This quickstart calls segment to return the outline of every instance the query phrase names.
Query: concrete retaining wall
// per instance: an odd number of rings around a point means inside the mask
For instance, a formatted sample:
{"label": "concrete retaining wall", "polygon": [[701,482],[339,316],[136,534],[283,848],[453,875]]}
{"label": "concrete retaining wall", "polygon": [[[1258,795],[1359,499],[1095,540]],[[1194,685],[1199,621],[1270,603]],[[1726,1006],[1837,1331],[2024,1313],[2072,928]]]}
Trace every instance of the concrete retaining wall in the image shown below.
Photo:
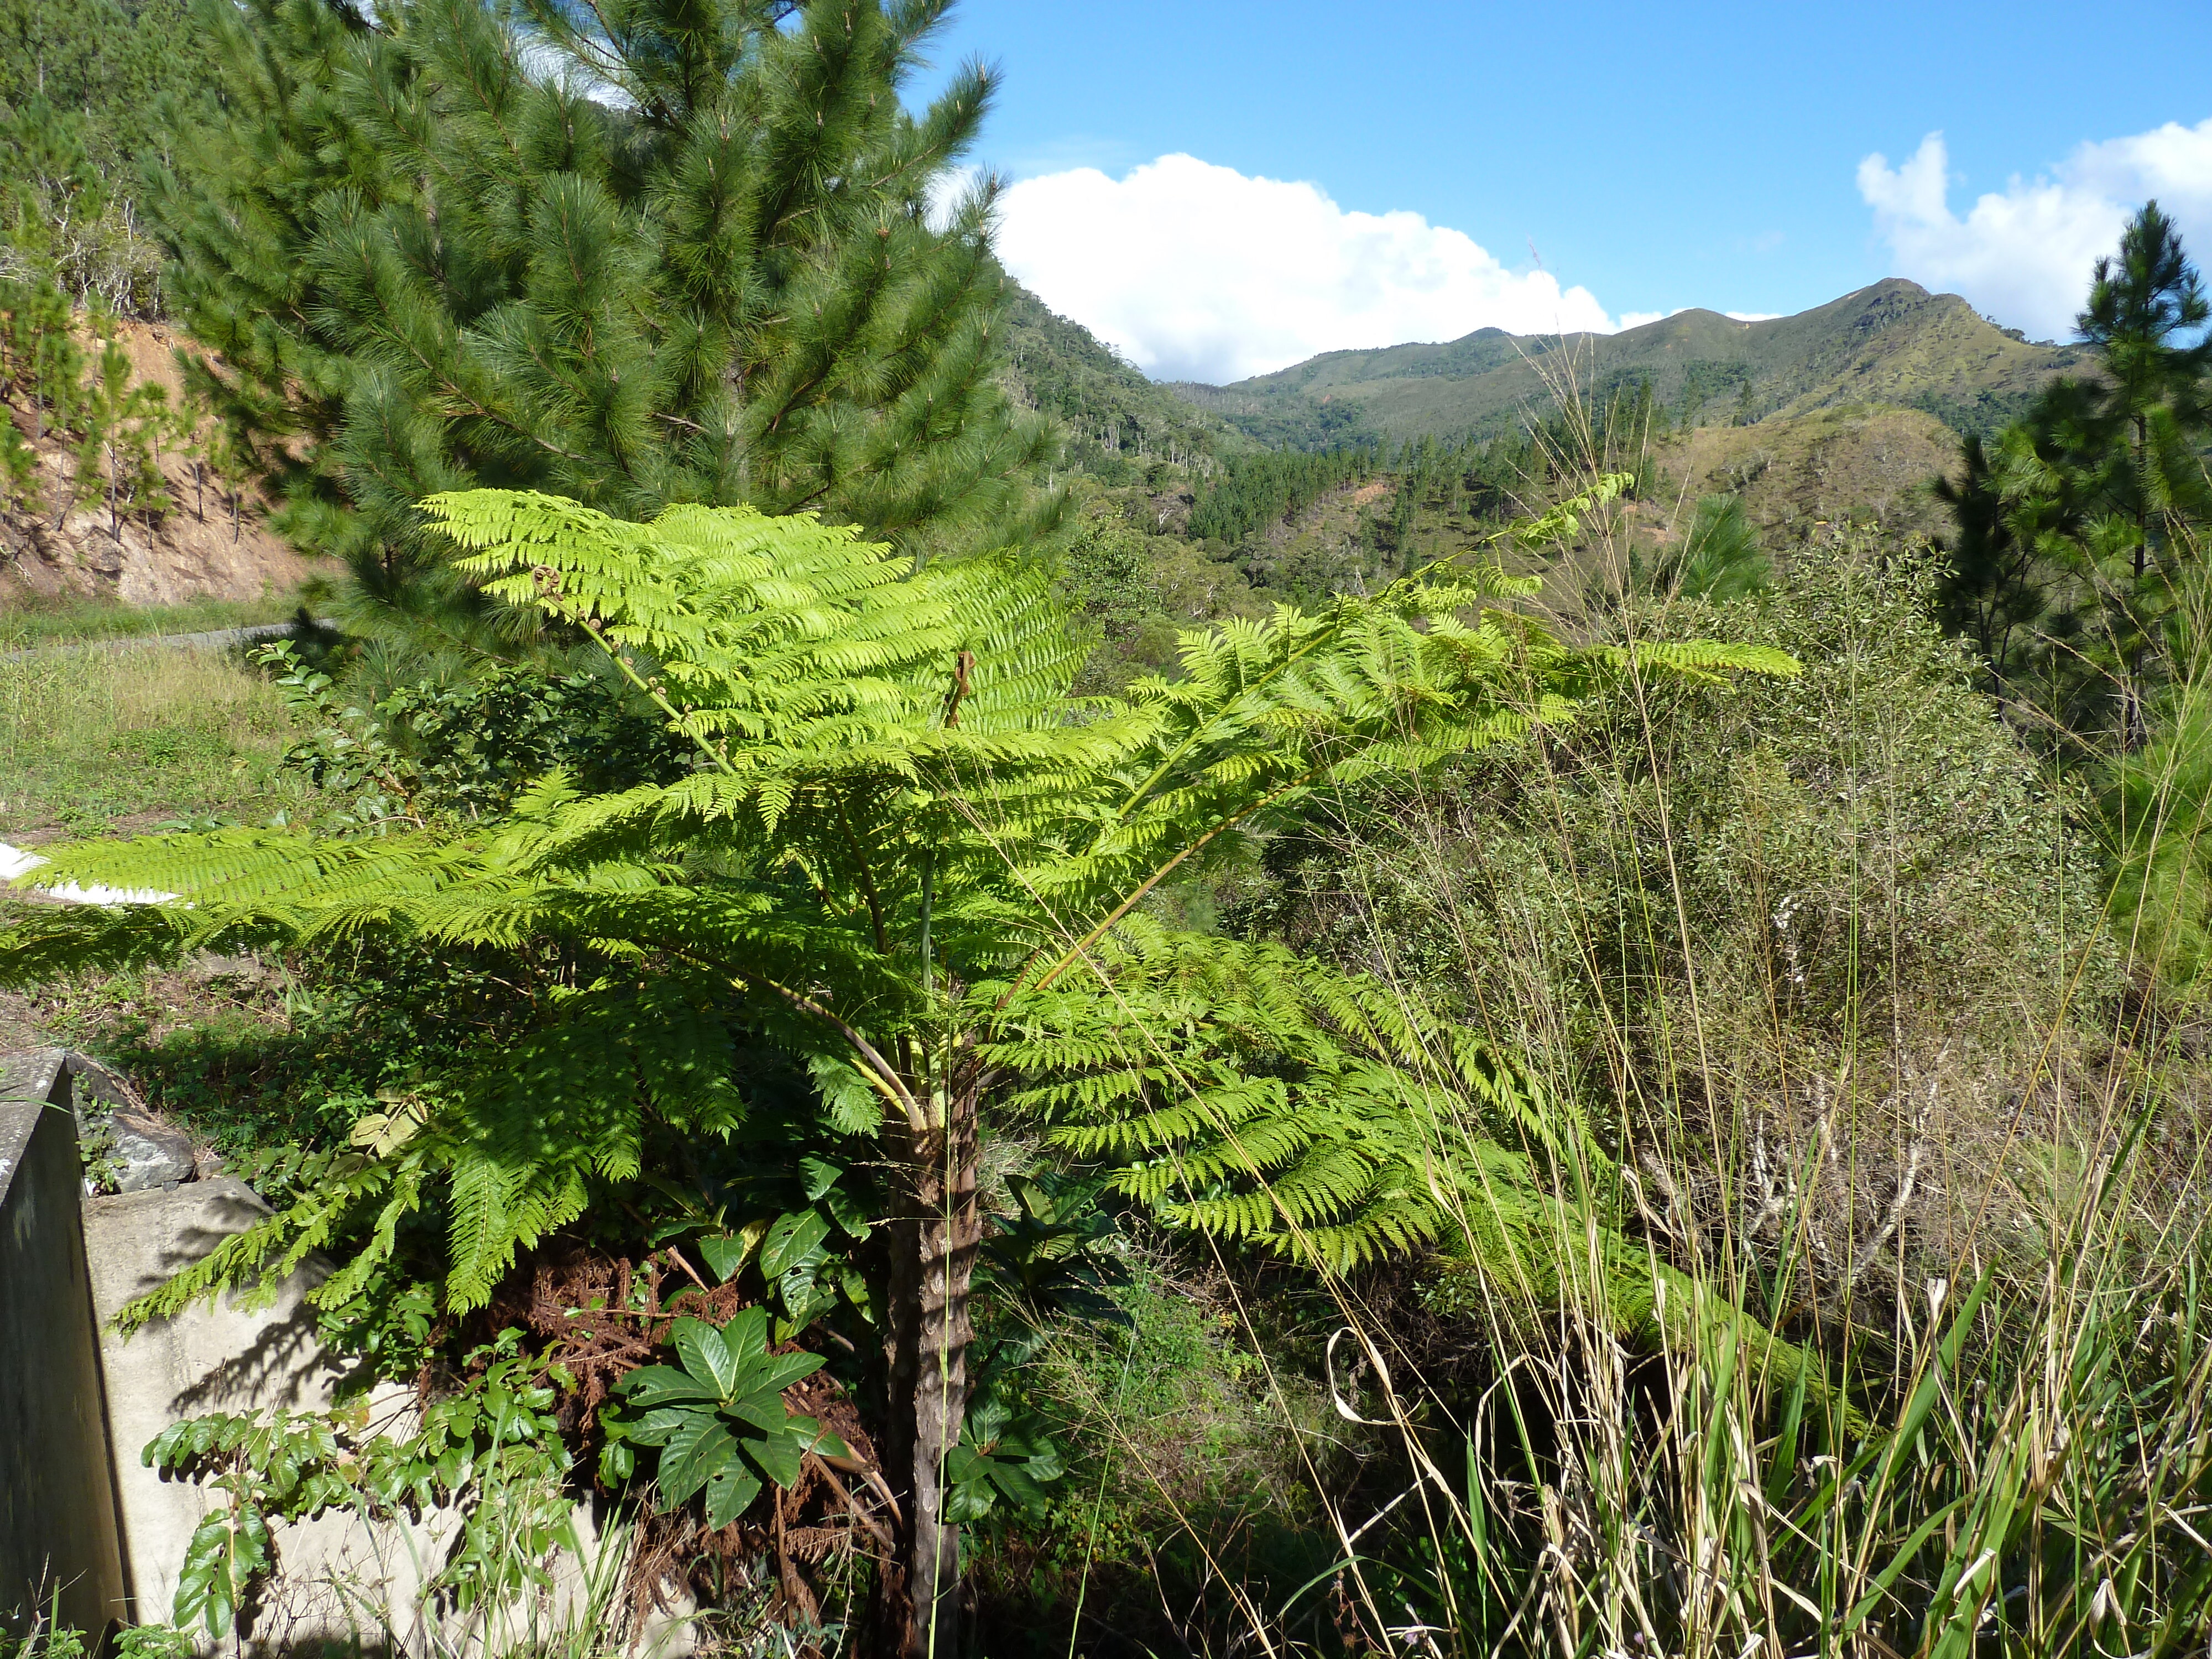
{"label": "concrete retaining wall", "polygon": [[[191,1534],[222,1496],[191,1482],[165,1481],[142,1463],[143,1449],[172,1423],[211,1412],[326,1408],[338,1379],[306,1300],[319,1270],[303,1267],[252,1307],[228,1296],[120,1337],[107,1327],[118,1310],[270,1212],[245,1184],[222,1176],[87,1200],[70,1096],[72,1073],[82,1067],[88,1092],[115,1085],[93,1062],[52,1049],[0,1060],[0,1629],[17,1630],[59,1585],[61,1622],[94,1633],[118,1623],[167,1622]],[[552,1635],[585,1616],[598,1541],[590,1506],[578,1506],[572,1547],[556,1553],[551,1590],[465,1620],[426,1601],[420,1587],[442,1564],[459,1525],[458,1515],[433,1510],[416,1522],[376,1522],[344,1512],[276,1529],[280,1571],[263,1590],[235,1651],[265,1655],[337,1650],[474,1656],[549,1644]],[[690,1624],[681,1613],[649,1620],[635,1651],[660,1659],[690,1651]],[[386,1385],[371,1396],[372,1417],[404,1433],[418,1407],[410,1389]]]}
{"label": "concrete retaining wall", "polygon": [[[270,1212],[262,1200],[241,1182],[219,1176],[159,1190],[89,1200],[83,1222],[117,1456],[115,1477],[134,1594],[143,1621],[167,1620],[188,1544],[203,1517],[228,1501],[221,1492],[188,1481],[165,1480],[142,1462],[142,1449],[173,1422],[212,1413],[326,1409],[338,1374],[322,1348],[307,1293],[318,1276],[310,1267],[294,1273],[258,1308],[228,1295],[142,1328],[126,1340],[108,1327],[119,1310]],[[277,1529],[282,1575],[257,1598],[251,1644],[262,1651],[315,1649],[331,1642],[349,1650],[429,1647],[418,1585],[440,1559],[452,1518],[433,1515],[428,1526],[368,1525],[347,1513]],[[409,1390],[386,1389],[376,1416],[405,1419],[415,1406]]]}
{"label": "concrete retaining wall", "polygon": [[76,1629],[97,1632],[132,1616],[113,1486],[103,1386],[82,1220],[82,1176],[65,1054],[50,1050],[0,1060],[0,1626],[18,1632],[58,1594],[60,1620]]}

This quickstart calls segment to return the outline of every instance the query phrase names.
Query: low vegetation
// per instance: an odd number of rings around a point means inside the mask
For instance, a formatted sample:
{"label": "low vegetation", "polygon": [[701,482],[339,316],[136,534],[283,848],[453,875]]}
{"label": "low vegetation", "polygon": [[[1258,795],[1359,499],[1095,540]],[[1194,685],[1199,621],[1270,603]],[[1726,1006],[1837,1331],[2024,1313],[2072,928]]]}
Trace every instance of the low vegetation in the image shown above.
{"label": "low vegetation", "polygon": [[164,635],[212,633],[295,621],[303,607],[297,596],[272,594],[257,600],[201,599],[168,605],[130,605],[112,599],[70,597],[16,603],[0,611],[0,652],[8,653]]}
{"label": "low vegetation", "polygon": [[262,823],[300,800],[301,787],[280,771],[283,756],[295,732],[284,699],[268,680],[231,654],[205,650],[49,650],[0,663],[0,839],[48,839],[56,830],[78,834],[224,817],[238,821]]}

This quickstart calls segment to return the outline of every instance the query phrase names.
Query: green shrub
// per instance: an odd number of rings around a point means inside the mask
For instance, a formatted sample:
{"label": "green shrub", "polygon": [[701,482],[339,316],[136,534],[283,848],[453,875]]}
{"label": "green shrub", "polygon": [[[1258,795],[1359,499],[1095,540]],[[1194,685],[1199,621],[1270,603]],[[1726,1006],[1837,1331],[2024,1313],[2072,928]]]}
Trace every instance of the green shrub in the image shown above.
{"label": "green shrub", "polygon": [[[2054,787],[1970,680],[1970,664],[1930,619],[1929,566],[1856,535],[1801,556],[1785,585],[1750,603],[1626,610],[1607,623],[1620,641],[1715,635],[1788,650],[1805,665],[1802,677],[1692,690],[1632,684],[1589,716],[1505,756],[1463,767],[1453,788],[1412,795],[1388,786],[1272,852],[1270,877],[1231,909],[1238,926],[1270,928],[1455,1003],[1463,1019],[1529,1055],[1537,1072],[1623,1139],[1671,1252],[1747,1251],[1770,1272],[1778,1314],[1862,1294],[1918,1249],[1948,1261],[1954,1230],[2004,1177],[1997,1157],[2026,1099],[2057,1111],[2047,1066],[2093,1042],[2119,987],[2118,960],[2100,928],[2101,879],[2084,794]],[[1777,1230],[1785,1201],[1808,1231],[1790,1242]]]}

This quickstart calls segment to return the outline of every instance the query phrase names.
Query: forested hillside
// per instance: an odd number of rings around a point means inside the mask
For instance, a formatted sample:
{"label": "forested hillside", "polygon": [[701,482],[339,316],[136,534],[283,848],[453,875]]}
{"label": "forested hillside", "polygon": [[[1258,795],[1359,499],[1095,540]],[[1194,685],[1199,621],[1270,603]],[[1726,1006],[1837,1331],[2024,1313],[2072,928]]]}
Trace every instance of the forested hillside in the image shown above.
{"label": "forested hillside", "polygon": [[[2054,378],[2086,366],[2081,349],[2032,343],[1986,321],[1960,300],[1893,279],[1794,317],[1749,323],[1693,311],[1614,336],[1515,337],[1488,329],[1447,343],[1334,353],[1229,387],[1176,384],[1165,389],[1258,447],[1259,455],[1214,443],[1225,465],[1192,475],[1182,501],[1158,490],[1126,509],[1153,532],[1182,536],[1261,592],[1308,602],[1453,550],[1515,512],[1540,507],[1569,453],[1605,453],[1638,479],[1626,531],[1646,566],[1689,533],[1700,501],[1731,501],[1749,531],[1780,557],[1826,526],[1855,521],[1909,536],[1941,536],[1948,523],[1932,486],[1956,470],[1958,434],[1993,432],[2024,411]],[[1322,469],[1291,462],[1298,453],[1345,458]],[[1329,486],[1293,489],[1287,481],[1327,475]]]}
{"label": "forested hillside", "polygon": [[159,158],[172,123],[213,91],[216,60],[207,33],[191,21],[189,0],[0,0],[0,273],[21,277],[31,268],[51,269],[71,294],[97,297],[111,308],[146,318],[158,314],[161,252],[138,205],[143,164]]}
{"label": "forested hillside", "polygon": [[1084,327],[1053,313],[1034,295],[1007,276],[1004,357],[1006,380],[1018,402],[1054,417],[1066,435],[1062,463],[1113,485],[1140,480],[1155,466],[1206,477],[1226,456],[1255,447],[1231,426],[1152,382]]}

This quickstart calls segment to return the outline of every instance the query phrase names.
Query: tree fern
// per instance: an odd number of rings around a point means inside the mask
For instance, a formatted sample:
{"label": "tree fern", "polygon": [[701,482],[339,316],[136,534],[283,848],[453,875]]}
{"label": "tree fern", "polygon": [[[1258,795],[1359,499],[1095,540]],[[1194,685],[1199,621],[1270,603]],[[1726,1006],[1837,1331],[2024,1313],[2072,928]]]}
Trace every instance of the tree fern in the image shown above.
{"label": "tree fern", "polygon": [[895,1382],[882,1442],[892,1487],[907,1496],[915,1618],[927,1619],[944,1559],[934,1495],[947,1443],[927,1401],[965,1399],[965,1268],[978,1234],[973,1176],[977,1116],[986,1103],[1042,1114],[1070,1151],[1113,1163],[1120,1186],[1182,1226],[1340,1268],[1456,1233],[1485,1261],[1530,1283],[1557,1282],[1558,1182],[1603,1167],[1565,1103],[1540,1097],[1511,1061],[1385,990],[1269,947],[1164,930],[1140,907],[1163,879],[1206,868],[1322,788],[1431,763],[1572,719],[1580,699],[1616,675],[1788,672],[1787,658],[1719,647],[1644,647],[1638,655],[1571,647],[1507,604],[1528,590],[1492,569],[1434,568],[1369,597],[1184,635],[1179,676],[1140,681],[1118,700],[1071,697],[1081,653],[1038,573],[1012,558],[915,563],[813,516],[682,506],[637,525],[543,495],[470,490],[424,504],[489,592],[588,632],[697,749],[700,769],[675,781],[588,796],[556,774],[524,793],[504,823],[349,842],[245,830],[58,849],[37,878],[159,888],[177,901],[118,915],[33,917],[0,943],[0,969],[15,979],[244,937],[295,941],[383,930],[449,945],[557,944],[598,974],[545,1003],[529,1032],[438,1080],[417,1127],[161,1293],[158,1306],[298,1257],[352,1213],[388,1249],[398,1216],[441,1191],[449,1216],[448,1301],[480,1305],[517,1253],[639,1178],[648,1127],[727,1135],[746,1113],[728,1080],[737,1030],[778,1044],[836,1083],[846,1121],[865,1087],[890,1182],[888,1280],[877,1290]]}

